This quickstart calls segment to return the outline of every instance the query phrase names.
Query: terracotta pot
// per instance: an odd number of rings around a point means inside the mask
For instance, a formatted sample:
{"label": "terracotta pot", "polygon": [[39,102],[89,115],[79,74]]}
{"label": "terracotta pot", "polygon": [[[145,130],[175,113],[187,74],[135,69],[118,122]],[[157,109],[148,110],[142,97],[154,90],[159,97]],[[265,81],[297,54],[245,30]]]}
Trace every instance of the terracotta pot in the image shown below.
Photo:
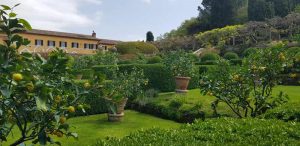
{"label": "terracotta pot", "polygon": [[[124,116],[124,109],[126,105],[128,98],[125,98],[119,102],[113,104],[117,105],[116,106],[116,114],[112,113],[112,111],[109,111],[108,116],[108,121],[115,122],[122,121]],[[109,102],[111,102],[110,100]]]}
{"label": "terracotta pot", "polygon": [[108,121],[113,122],[119,122],[123,121],[124,113],[124,112],[120,114],[112,114],[108,113]]}
{"label": "terracotta pot", "polygon": [[188,89],[189,82],[191,78],[189,77],[181,77],[177,76],[176,78],[175,76],[176,86],[176,92],[179,93],[186,93],[188,92],[187,87]]}

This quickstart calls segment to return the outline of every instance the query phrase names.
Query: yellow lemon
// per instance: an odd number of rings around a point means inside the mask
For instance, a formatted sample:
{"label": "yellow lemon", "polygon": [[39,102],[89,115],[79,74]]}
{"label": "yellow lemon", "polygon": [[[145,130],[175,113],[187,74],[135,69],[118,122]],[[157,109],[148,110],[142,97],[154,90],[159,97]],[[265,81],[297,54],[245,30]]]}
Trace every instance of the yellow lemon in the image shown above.
{"label": "yellow lemon", "polygon": [[89,88],[91,87],[90,83],[86,82],[85,84],[84,82],[84,88],[88,89]]}
{"label": "yellow lemon", "polygon": [[23,75],[19,73],[14,73],[12,77],[14,79],[12,80],[19,81],[23,80]]}
{"label": "yellow lemon", "polygon": [[68,112],[73,113],[75,112],[75,108],[73,106],[69,106],[68,108]]}

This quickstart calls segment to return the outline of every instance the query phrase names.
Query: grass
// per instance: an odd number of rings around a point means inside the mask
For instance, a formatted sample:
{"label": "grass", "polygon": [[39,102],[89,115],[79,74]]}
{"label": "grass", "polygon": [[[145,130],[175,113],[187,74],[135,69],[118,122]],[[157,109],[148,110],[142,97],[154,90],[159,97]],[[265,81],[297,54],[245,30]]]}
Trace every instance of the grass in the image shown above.
{"label": "grass", "polygon": [[[171,121],[162,119],[145,114],[129,110],[125,111],[125,118],[123,122],[113,123],[107,121],[107,115],[105,114],[73,118],[68,121],[74,128],[72,128],[72,131],[77,132],[79,136],[79,140],[78,141],[72,138],[67,139],[67,138],[55,139],[61,141],[62,145],[79,146],[86,146],[95,143],[97,139],[102,139],[108,137],[116,137],[120,138],[128,135],[132,132],[143,129],[148,129],[156,127],[158,128],[169,129],[179,128],[181,124]],[[4,145],[10,144],[14,140],[19,137],[8,137],[8,142],[4,143]]]}
{"label": "grass", "polygon": [[[191,90],[185,95],[180,95],[176,94],[173,92],[160,94],[159,97],[156,98],[151,101],[157,104],[164,105],[169,105],[172,100],[177,99],[181,99],[185,100],[183,106],[192,106],[196,104],[197,103],[201,103],[202,105],[202,110],[206,113],[206,117],[208,117],[212,116],[213,112],[211,108],[211,104],[215,99],[215,97],[211,96],[204,96],[200,93],[200,89],[193,89],[195,90]],[[277,86],[274,90],[273,95],[277,95],[282,91],[288,95],[290,99],[289,98],[289,103],[300,103],[300,86]],[[219,113],[219,114],[231,116],[235,116],[228,107],[228,106],[223,103],[220,103],[217,109]]]}

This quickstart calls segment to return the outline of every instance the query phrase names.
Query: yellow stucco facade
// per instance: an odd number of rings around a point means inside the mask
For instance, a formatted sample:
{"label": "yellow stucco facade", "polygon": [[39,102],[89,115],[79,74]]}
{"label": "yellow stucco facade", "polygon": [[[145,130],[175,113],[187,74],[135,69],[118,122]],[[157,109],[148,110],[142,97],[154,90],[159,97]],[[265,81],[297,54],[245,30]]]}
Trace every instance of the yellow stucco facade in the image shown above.
{"label": "yellow stucco facade", "polygon": [[[27,46],[23,46],[18,50],[21,54],[21,52],[40,53],[48,53],[52,51],[57,47],[63,49],[68,53],[71,54],[82,55],[86,55],[95,54],[97,50],[107,51],[115,47],[117,41],[109,40],[105,40],[99,39],[94,36],[71,34],[66,33],[62,35],[57,32],[45,33],[47,34],[29,33],[25,32],[19,34],[24,38],[26,38],[32,42]],[[0,43],[3,43],[3,39],[6,37],[0,36]],[[37,31],[41,33],[41,30]]]}

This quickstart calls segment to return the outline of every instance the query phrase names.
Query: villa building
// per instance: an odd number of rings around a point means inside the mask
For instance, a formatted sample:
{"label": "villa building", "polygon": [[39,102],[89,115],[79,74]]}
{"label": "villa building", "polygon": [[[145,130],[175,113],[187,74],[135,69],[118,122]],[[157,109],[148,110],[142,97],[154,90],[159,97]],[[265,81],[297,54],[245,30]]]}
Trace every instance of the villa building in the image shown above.
{"label": "villa building", "polygon": [[[48,53],[58,47],[58,48],[65,49],[66,52],[70,54],[81,55],[87,55],[96,53],[97,50],[107,51],[111,49],[114,49],[116,44],[120,42],[121,41],[119,41],[104,39],[97,38],[95,32],[92,33],[92,35],[87,35],[71,33],[53,31],[33,29],[31,30],[23,32],[19,34],[24,38],[26,38],[32,42],[27,46],[23,46],[17,51],[21,52],[42,53]],[[5,36],[4,36],[0,34],[0,43],[2,43],[4,39],[5,41]]]}

